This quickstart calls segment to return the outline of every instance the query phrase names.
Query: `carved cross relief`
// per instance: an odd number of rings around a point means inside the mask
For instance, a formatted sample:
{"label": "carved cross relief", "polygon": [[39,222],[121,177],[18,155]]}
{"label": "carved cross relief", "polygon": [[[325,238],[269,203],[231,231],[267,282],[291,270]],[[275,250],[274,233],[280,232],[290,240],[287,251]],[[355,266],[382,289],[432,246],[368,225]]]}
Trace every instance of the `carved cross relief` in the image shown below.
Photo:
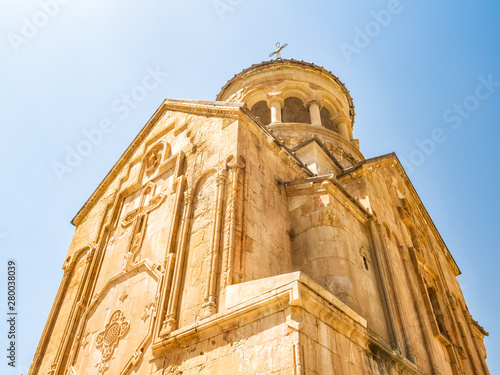
{"label": "carved cross relief", "polygon": [[137,261],[137,257],[141,247],[146,230],[147,220],[150,212],[159,207],[164,200],[165,196],[161,193],[154,195],[155,185],[151,183],[145,186],[141,195],[139,207],[133,210],[126,215],[122,222],[122,226],[126,227],[133,224],[133,229],[128,249],[125,255],[125,268],[128,268]]}

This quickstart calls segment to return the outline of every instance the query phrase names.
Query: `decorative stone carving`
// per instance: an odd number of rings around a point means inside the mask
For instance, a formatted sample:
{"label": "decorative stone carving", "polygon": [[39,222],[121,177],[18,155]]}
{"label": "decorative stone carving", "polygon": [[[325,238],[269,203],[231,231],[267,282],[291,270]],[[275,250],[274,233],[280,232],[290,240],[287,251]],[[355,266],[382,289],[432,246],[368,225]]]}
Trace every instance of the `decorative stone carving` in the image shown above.
{"label": "decorative stone carving", "polygon": [[[159,207],[165,198],[164,194],[153,195],[155,188],[155,184],[151,183],[146,187],[145,187],[141,195],[140,202],[140,206],[126,214],[122,222],[122,226],[125,227],[133,223],[133,232],[131,236],[129,247],[125,255],[125,268],[130,267],[136,260],[137,255],[139,252],[145,235],[148,216],[151,211]],[[149,203],[147,199],[151,196]]]}
{"label": "decorative stone carving", "polygon": [[163,144],[160,143],[151,149],[147,154],[144,160],[145,172],[148,176],[154,173],[157,169],[160,164],[162,156],[162,152],[164,148]]}
{"label": "decorative stone carving", "polygon": [[421,232],[417,229],[413,227],[411,227],[410,230],[411,239],[413,244],[413,247],[418,251],[421,253],[423,250],[423,245],[422,241]]}
{"label": "decorative stone carving", "polygon": [[119,300],[122,304],[124,301],[128,296],[128,294],[126,290],[124,290],[120,296],[119,299]]}
{"label": "decorative stone carving", "polygon": [[[130,323],[126,321],[122,310],[118,309],[112,315],[109,321],[105,326],[103,330],[98,334],[96,341],[96,347],[101,348],[103,362],[108,361],[111,357],[115,349],[118,344],[120,339],[128,332]],[[101,372],[100,368],[98,373],[103,373],[105,370]]]}
{"label": "decorative stone carving", "polygon": [[148,207],[151,209],[153,209],[157,207],[163,200],[164,196],[163,194],[159,194],[155,196],[150,200]]}
{"label": "decorative stone carving", "polygon": [[69,274],[70,273],[74,270],[75,264],[75,263],[71,261],[66,261],[63,266],[63,271],[64,269],[65,274]]}
{"label": "decorative stone carving", "polygon": [[82,338],[81,347],[84,348],[88,345],[89,341],[89,337],[90,333],[91,332],[87,331],[83,334]]}
{"label": "decorative stone carving", "polygon": [[172,365],[168,365],[165,370],[165,374],[178,375],[182,374],[182,370],[181,372],[178,368],[179,366],[175,364],[170,364]]}
{"label": "decorative stone carving", "polygon": [[135,255],[138,251],[141,245],[142,239],[145,232],[145,228],[146,216],[145,214],[142,214],[137,217],[136,225],[133,232],[131,242],[130,248],[128,252],[131,255]]}
{"label": "decorative stone carving", "polygon": [[144,322],[145,321],[152,315],[154,315],[155,308],[154,305],[155,304],[154,301],[152,301],[146,305],[144,312],[141,318]]}
{"label": "decorative stone carving", "polygon": [[47,375],[54,375],[57,365],[58,364],[53,363],[55,364],[52,364],[48,371],[47,370]]}
{"label": "decorative stone carving", "polygon": [[[329,210],[326,210],[319,215],[318,216],[314,222],[314,226],[318,227],[321,226],[330,226],[338,228],[343,228],[344,226],[341,221],[339,217],[337,217],[334,213]],[[328,185],[325,187],[328,188]]]}
{"label": "decorative stone carving", "polygon": [[181,285],[182,273],[186,249],[188,230],[190,223],[194,194],[194,188],[189,188],[184,193],[184,205],[180,231],[180,239],[177,245],[177,254],[173,279],[173,284],[172,291],[169,297],[167,312],[162,327],[160,335],[164,336],[169,334],[177,328],[177,308],[179,301],[179,297]]}
{"label": "decorative stone carving", "polygon": [[226,170],[220,170],[216,178],[216,209],[214,213],[214,219],[215,226],[211,241],[210,249],[210,264],[209,281],[204,303],[202,317],[207,317],[216,313],[217,307],[216,299],[217,293],[217,279],[219,259],[219,250],[221,238],[222,214],[223,204],[225,197],[224,190],[227,172]]}
{"label": "decorative stone carving", "polygon": [[85,261],[87,264],[91,262],[94,254],[95,252],[95,244],[91,244],[91,245],[81,248],[76,251],[70,256],[67,258],[63,266],[63,271],[64,269],[65,274],[70,274],[75,268],[77,264],[81,254],[87,251],[87,253],[85,256]]}
{"label": "decorative stone carving", "polygon": [[91,263],[92,260],[95,253],[95,248],[93,245],[88,251],[86,255],[86,263]]}
{"label": "decorative stone carving", "polygon": [[100,363],[96,366],[98,369],[98,375],[104,374],[109,368],[109,362],[104,362]]}
{"label": "decorative stone carving", "polygon": [[309,107],[314,101],[318,105],[320,109],[323,107],[323,104],[325,93],[319,90],[312,90],[304,101],[304,105],[305,107]]}
{"label": "decorative stone carving", "polygon": [[230,100],[234,102],[240,102],[245,97],[249,90],[248,88],[243,88],[231,96]]}
{"label": "decorative stone carving", "polygon": [[[245,159],[241,156],[235,158],[232,154],[227,160],[227,166],[231,175],[231,185],[228,192],[227,213],[228,227],[226,246],[224,250],[224,259],[223,263],[225,264],[224,270],[226,275],[222,278],[221,283],[223,288],[232,283],[233,276],[235,271],[235,258],[238,258],[238,261],[241,262],[241,243],[242,217],[241,219],[243,197],[241,197],[241,192],[238,186],[240,177],[244,172],[246,164]],[[241,182],[243,185],[243,177]]]}
{"label": "decorative stone carving", "polygon": [[127,214],[123,220],[122,223],[123,226],[127,226],[131,223],[132,223],[135,218],[136,218],[137,214],[140,210],[140,208],[136,208]]}

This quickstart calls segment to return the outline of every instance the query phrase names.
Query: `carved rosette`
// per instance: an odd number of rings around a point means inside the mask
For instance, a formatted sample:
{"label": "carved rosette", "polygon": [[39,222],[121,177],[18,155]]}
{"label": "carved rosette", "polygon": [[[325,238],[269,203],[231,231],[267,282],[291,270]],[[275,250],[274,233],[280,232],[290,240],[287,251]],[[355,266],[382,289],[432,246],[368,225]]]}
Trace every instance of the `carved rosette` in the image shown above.
{"label": "carved rosette", "polygon": [[106,361],[110,359],[115,349],[118,344],[120,339],[128,332],[130,324],[126,320],[124,315],[121,310],[116,310],[112,315],[109,321],[105,326],[105,328],[101,331],[97,337],[96,342],[96,347],[101,347],[102,356],[102,360]]}

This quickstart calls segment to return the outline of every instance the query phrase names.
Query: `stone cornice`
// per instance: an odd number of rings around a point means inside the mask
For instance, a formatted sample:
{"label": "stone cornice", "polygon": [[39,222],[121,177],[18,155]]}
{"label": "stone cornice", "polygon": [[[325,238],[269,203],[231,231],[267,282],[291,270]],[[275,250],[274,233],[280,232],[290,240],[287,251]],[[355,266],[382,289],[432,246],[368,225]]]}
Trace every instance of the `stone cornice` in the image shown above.
{"label": "stone cornice", "polygon": [[[349,325],[351,333],[353,329],[362,330],[367,329],[367,321],[333,295],[302,272],[295,272],[228,286],[226,304],[224,310],[214,315],[210,319],[202,320],[196,324],[173,331],[167,338],[154,344],[152,349],[159,356],[162,350],[172,346],[178,346],[188,342],[192,339],[197,340],[203,336],[212,337],[225,327],[233,328],[235,320],[240,327],[245,322],[250,322],[256,320],[257,316],[253,318],[243,318],[244,315],[270,315],[277,311],[286,309],[291,306],[299,306],[314,313],[318,307],[323,308],[327,306],[330,310],[335,311],[335,315]],[[357,343],[361,345],[368,341],[368,336]]]}
{"label": "stone cornice", "polygon": [[344,168],[342,166],[331,152],[324,146],[323,142],[321,142],[315,134],[314,136],[313,136],[309,139],[303,142],[296,146],[292,149],[292,153],[294,153],[298,150],[299,150],[313,142],[315,143],[322,149],[325,154],[339,169],[341,172]]}
{"label": "stone cornice", "polygon": [[152,348],[155,358],[159,358],[170,348],[186,347],[202,340],[206,340],[236,327],[240,327],[280,311],[287,311],[287,317],[283,324],[287,324],[289,329],[307,335],[303,328],[300,317],[296,322],[290,313],[292,308],[300,308],[316,317],[347,338],[365,350],[369,350],[374,354],[395,365],[406,374],[418,374],[418,368],[408,360],[392,350],[386,341],[375,334],[368,326],[368,322],[361,316],[342,302],[337,298],[302,272],[290,273],[228,286],[225,310],[195,324],[172,332],[170,336],[153,344]]}
{"label": "stone cornice", "polygon": [[314,134],[315,136],[320,135],[324,136],[336,141],[341,145],[340,147],[345,150],[343,152],[354,154],[358,159],[363,160],[365,159],[363,155],[360,150],[349,141],[343,138],[341,135],[334,131],[326,128],[304,123],[274,123],[276,124],[271,124],[266,127],[270,132],[279,131],[303,131],[306,133]]}
{"label": "stone cornice", "polygon": [[334,175],[325,175],[323,176],[318,176],[310,178],[285,182],[286,191],[289,196],[319,193],[326,193],[330,194],[338,199],[341,199],[345,207],[351,210],[360,220],[365,222],[373,216],[355,199],[337,182]]}
{"label": "stone cornice", "polygon": [[471,313],[466,312],[466,316],[468,317],[468,320],[471,325],[476,331],[476,336],[481,337],[479,338],[484,339],[485,336],[489,336],[489,333],[469,314]]}

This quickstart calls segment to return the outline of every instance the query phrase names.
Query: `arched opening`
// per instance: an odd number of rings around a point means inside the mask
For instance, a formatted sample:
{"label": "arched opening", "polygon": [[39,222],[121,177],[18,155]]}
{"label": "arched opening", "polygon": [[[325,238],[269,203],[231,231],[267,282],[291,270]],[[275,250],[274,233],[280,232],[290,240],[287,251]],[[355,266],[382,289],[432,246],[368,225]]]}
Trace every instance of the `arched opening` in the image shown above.
{"label": "arched opening", "polygon": [[271,112],[267,105],[266,101],[263,100],[258,102],[251,108],[251,113],[256,117],[257,117],[260,122],[265,125],[269,125],[271,121]]}
{"label": "arched opening", "polygon": [[369,271],[369,267],[368,262],[365,255],[362,256],[363,260],[364,266],[367,271]]}
{"label": "arched opening", "polygon": [[282,109],[282,120],[285,124],[287,122],[298,123],[306,123],[310,124],[311,123],[309,111],[305,108],[304,103],[302,100],[296,97],[290,97],[285,99],[283,108]]}
{"label": "arched opening", "polygon": [[322,125],[326,128],[330,130],[332,130],[338,132],[338,131],[334,125],[332,120],[331,118],[332,116],[328,109],[327,109],[324,107],[323,107],[320,112],[321,120]]}

